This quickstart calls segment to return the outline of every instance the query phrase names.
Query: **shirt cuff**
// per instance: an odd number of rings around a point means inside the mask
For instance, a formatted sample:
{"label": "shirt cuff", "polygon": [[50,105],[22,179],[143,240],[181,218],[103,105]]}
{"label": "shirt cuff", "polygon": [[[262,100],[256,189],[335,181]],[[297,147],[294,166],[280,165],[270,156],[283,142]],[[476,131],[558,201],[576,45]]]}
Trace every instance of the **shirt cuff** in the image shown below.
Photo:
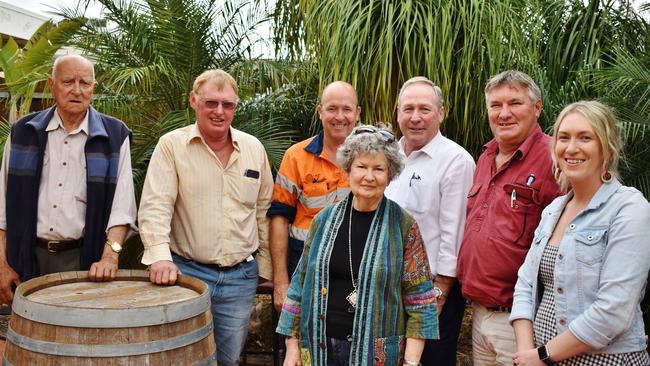
{"label": "shirt cuff", "polygon": [[170,250],[169,243],[161,243],[163,244],[154,245],[146,247],[145,248],[141,263],[145,265],[150,265],[155,262],[159,261],[164,260],[172,261],[171,251]]}

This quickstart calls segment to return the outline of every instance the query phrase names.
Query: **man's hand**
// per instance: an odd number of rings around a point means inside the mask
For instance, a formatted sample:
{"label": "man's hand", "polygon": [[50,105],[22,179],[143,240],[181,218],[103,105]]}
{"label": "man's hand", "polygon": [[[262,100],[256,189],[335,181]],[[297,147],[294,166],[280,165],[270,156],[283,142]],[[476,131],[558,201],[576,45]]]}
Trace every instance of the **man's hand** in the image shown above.
{"label": "man's hand", "polygon": [[277,312],[280,313],[282,309],[282,306],[286,297],[289,285],[288,286],[288,282],[281,282],[283,283],[274,284],[273,294],[274,304],[273,304]]}
{"label": "man's hand", "polygon": [[104,255],[99,261],[92,264],[88,273],[90,281],[100,282],[107,281],[111,281],[115,279],[116,273],[118,269],[118,263],[119,259],[116,253],[113,255]]}
{"label": "man's hand", "polygon": [[456,278],[437,274],[434,280],[434,287],[439,288],[442,292],[443,296],[437,299],[437,303],[438,317],[442,312],[443,308],[446,301],[446,299],[456,282]]}
{"label": "man's hand", "polygon": [[285,342],[286,352],[284,361],[283,366],[301,366],[302,364],[300,355],[300,351],[299,340],[295,338],[287,338]]}
{"label": "man's hand", "polygon": [[171,285],[175,284],[178,275],[182,274],[178,267],[171,261],[165,260],[161,260],[151,264],[149,268],[150,272],[150,281],[155,284],[164,285]]}
{"label": "man's hand", "polygon": [[18,286],[20,283],[19,277],[10,265],[5,261],[0,263],[0,303],[11,305],[14,295],[13,297],[12,285]]}

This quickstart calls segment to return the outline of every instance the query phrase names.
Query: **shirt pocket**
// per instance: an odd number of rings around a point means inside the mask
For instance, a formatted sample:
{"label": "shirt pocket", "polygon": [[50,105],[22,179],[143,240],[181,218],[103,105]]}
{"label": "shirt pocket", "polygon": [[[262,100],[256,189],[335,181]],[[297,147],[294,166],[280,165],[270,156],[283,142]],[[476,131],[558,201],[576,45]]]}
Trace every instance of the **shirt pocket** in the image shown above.
{"label": "shirt pocket", "polygon": [[434,185],[437,182],[425,181],[421,180],[416,182],[413,186],[408,188],[407,196],[405,201],[404,208],[410,211],[422,214],[431,209],[431,207],[439,207],[439,198],[432,195]]}
{"label": "shirt pocket", "polygon": [[402,365],[404,356],[406,339],[404,335],[397,335],[393,336],[379,338],[375,338],[374,345],[374,365],[377,366]]}
{"label": "shirt pocket", "polygon": [[257,201],[261,184],[260,180],[248,177],[240,177],[239,194],[239,198],[242,204],[247,207],[252,208],[256,206]]}
{"label": "shirt pocket", "polygon": [[475,203],[477,197],[481,189],[481,184],[479,183],[475,183],[471,188],[469,192],[467,197],[468,199],[467,208],[467,212],[470,212]]}
{"label": "shirt pocket", "polygon": [[322,208],[334,203],[337,197],[336,188],[339,181],[333,180],[328,180],[326,177],[316,174],[317,175],[307,174],[304,180],[301,194],[299,199],[306,208],[308,213],[315,214],[319,212]]}
{"label": "shirt pocket", "polygon": [[531,245],[535,229],[538,226],[542,209],[539,193],[535,188],[517,183],[510,183],[503,186],[504,194],[502,201],[497,203],[501,209],[501,216],[505,219],[500,221],[501,225],[499,232],[503,238],[522,247],[527,248]]}
{"label": "shirt pocket", "polygon": [[588,266],[595,266],[597,263],[602,262],[603,257],[606,246],[606,239],[607,229],[591,229],[575,233],[576,251],[576,260]]}

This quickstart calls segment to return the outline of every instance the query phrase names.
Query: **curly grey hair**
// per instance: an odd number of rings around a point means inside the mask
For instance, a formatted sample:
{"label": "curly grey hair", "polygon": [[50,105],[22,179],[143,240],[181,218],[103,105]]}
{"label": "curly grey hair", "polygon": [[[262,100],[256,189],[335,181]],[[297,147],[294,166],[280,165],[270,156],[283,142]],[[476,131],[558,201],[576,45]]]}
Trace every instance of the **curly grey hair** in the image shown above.
{"label": "curly grey hair", "polygon": [[[367,125],[360,125],[354,128],[352,132],[337,150],[337,163],[349,174],[353,162],[359,155],[364,153],[377,154],[381,153],[385,156],[388,164],[388,179],[391,181],[400,174],[404,167],[405,162],[405,158],[399,147],[397,140],[393,137],[392,141],[386,141],[385,136],[379,131],[385,131],[392,135],[392,131],[387,126],[382,124],[378,127]],[[375,129],[373,133],[368,132],[366,133],[358,131],[361,129]]]}

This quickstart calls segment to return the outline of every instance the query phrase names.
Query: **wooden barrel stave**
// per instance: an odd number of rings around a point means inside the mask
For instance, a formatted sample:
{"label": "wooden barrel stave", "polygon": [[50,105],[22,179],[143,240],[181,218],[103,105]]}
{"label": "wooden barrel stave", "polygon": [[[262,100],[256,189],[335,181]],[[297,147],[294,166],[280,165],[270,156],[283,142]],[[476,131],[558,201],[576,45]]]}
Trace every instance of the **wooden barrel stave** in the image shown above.
{"label": "wooden barrel stave", "polygon": [[[212,319],[209,307],[209,298],[204,311],[186,319],[170,322],[166,322],[170,318],[182,318],[186,315],[168,314],[188,307],[173,305],[156,306],[154,298],[152,304],[148,304],[146,297],[139,304],[141,312],[139,322],[147,322],[148,314],[156,313],[151,325],[132,327],[116,327],[112,324],[107,328],[85,327],[83,323],[76,326],[66,326],[45,323],[26,318],[17,313],[12,314],[8,335],[13,332],[15,343],[8,340],[3,361],[8,365],[182,365],[188,364],[210,365],[216,348],[212,333]],[[49,287],[88,280],[85,272],[67,272],[42,277],[26,282],[27,286],[18,289],[17,296],[28,296]],[[78,294],[67,294],[50,302],[61,302],[54,306],[53,314],[62,311],[66,313],[64,324],[74,318],[67,312],[84,311],[74,308],[70,308],[65,304],[73,300],[76,304],[85,302],[87,293],[92,293],[87,302],[93,304],[92,296],[98,295],[90,289],[94,284],[88,286],[80,285]],[[198,292],[202,297],[207,296],[207,286],[198,280],[182,276],[177,283]],[[117,281],[148,281],[148,271],[125,271],[119,270]],[[115,324],[115,309],[109,304],[104,312],[112,315],[107,317]],[[43,314],[33,314],[28,306],[18,307],[26,315],[39,317]],[[127,287],[120,294],[126,296],[138,296],[137,292]],[[97,309],[93,309],[93,316],[97,315]],[[135,352],[135,354],[123,355],[127,352]],[[73,352],[74,356],[64,355]],[[166,291],[170,288],[160,287]]]}

